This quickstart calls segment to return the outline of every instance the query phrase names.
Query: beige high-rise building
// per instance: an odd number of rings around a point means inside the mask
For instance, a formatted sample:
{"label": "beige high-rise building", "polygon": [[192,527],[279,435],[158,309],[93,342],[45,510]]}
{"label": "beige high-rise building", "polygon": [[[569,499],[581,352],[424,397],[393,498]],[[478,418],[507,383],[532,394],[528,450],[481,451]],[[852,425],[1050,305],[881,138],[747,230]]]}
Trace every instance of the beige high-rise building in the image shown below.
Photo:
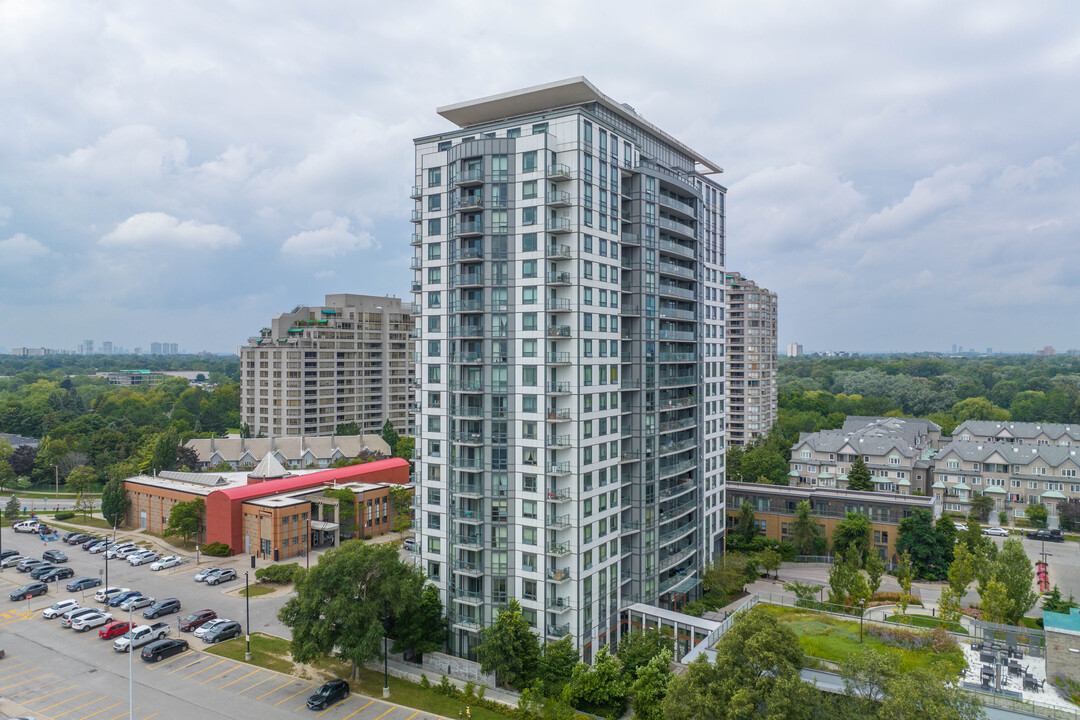
{"label": "beige high-rise building", "polygon": [[725,279],[728,307],[728,321],[725,327],[726,344],[727,410],[727,446],[745,446],[767,433],[777,418],[777,295],[736,272],[726,272]]}
{"label": "beige high-rise building", "polygon": [[387,418],[401,434],[412,433],[411,410],[414,374],[409,345],[414,326],[411,304],[403,305],[399,298],[343,294],[326,295],[324,306],[294,308],[291,312],[279,314],[240,350],[242,370],[241,415],[253,435],[269,436],[331,435],[340,424],[356,422],[364,434],[378,434]]}

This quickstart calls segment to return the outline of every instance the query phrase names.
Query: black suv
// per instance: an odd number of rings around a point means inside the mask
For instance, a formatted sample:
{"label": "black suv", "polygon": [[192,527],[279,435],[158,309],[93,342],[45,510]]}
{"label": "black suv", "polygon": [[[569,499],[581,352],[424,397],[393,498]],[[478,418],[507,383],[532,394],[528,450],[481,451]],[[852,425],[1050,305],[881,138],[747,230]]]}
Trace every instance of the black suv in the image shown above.
{"label": "black suv", "polygon": [[45,551],[42,556],[43,559],[50,562],[59,564],[68,562],[68,556],[60,550],[52,549]]}
{"label": "black suv", "polygon": [[141,653],[141,657],[144,661],[151,662],[156,662],[165,658],[182,653],[188,650],[189,644],[185,639],[167,638],[155,641],[145,646]]}
{"label": "black suv", "polygon": [[348,697],[350,690],[348,683],[344,680],[336,679],[328,682],[323,685],[313,694],[309,697],[306,704],[309,709],[318,710],[323,710],[331,704]]}
{"label": "black suv", "polygon": [[75,573],[73,569],[69,567],[57,567],[42,575],[37,578],[44,582],[48,583],[66,579],[73,577]]}
{"label": "black suv", "polygon": [[163,614],[176,613],[180,612],[181,606],[180,601],[175,598],[168,598],[157,602],[146,609],[143,613],[144,618],[153,619],[158,617]]}

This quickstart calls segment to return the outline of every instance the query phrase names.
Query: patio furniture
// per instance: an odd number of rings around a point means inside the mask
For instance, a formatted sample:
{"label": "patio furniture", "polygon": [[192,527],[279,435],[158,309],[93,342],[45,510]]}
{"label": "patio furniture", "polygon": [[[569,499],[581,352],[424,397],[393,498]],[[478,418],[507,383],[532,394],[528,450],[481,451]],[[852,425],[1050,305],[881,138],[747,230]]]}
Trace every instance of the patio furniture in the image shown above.
{"label": "patio furniture", "polygon": [[1019,662],[1013,660],[1009,662],[1008,668],[1010,675],[1022,676],[1024,671],[1022,667]]}
{"label": "patio furniture", "polygon": [[986,664],[990,663],[994,663],[996,659],[994,653],[985,650],[980,652],[980,662]]}

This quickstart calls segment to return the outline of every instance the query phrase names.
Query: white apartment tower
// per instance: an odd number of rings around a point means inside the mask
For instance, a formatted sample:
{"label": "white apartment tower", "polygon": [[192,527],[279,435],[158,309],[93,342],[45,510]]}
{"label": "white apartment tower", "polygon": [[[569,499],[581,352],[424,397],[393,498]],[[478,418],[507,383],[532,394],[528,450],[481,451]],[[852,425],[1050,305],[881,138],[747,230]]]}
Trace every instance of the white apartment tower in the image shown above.
{"label": "white apartment tower", "polygon": [[510,598],[517,598],[536,632],[549,641],[571,634],[587,661],[619,634],[620,610],[636,602],[676,608],[696,593],[702,566],[722,550],[724,529],[724,188],[711,179],[719,167],[580,77],[441,108],[437,112],[461,129],[416,139],[414,292],[420,309],[417,376],[422,388],[417,426],[418,530],[422,566],[442,591],[451,621],[450,650],[470,657],[483,628]]}
{"label": "white apartment tower", "polygon": [[241,418],[254,435],[266,437],[333,435],[339,424],[358,423],[362,434],[380,434],[385,420],[390,419],[398,433],[410,433],[414,374],[408,346],[413,332],[412,308],[397,298],[348,294],[326,295],[324,306],[298,306],[290,312],[275,315],[270,324],[239,348],[242,373],[241,396]]}
{"label": "white apartment tower", "polygon": [[727,445],[744,447],[767,434],[778,418],[777,377],[778,373],[777,316],[777,295],[736,272],[728,272],[725,277],[727,300],[726,344],[727,360]]}

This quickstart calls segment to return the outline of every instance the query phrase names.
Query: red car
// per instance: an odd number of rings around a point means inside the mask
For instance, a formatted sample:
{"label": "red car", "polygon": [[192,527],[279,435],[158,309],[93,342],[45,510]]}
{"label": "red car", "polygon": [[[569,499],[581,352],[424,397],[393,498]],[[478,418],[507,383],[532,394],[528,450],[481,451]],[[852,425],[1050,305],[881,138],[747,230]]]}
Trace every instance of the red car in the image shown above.
{"label": "red car", "polygon": [[109,639],[123,635],[129,631],[131,627],[127,621],[115,621],[107,624],[99,630],[99,638],[104,639]]}
{"label": "red car", "polygon": [[211,620],[218,618],[216,611],[205,609],[193,613],[180,620],[178,625],[181,632],[192,632]]}

